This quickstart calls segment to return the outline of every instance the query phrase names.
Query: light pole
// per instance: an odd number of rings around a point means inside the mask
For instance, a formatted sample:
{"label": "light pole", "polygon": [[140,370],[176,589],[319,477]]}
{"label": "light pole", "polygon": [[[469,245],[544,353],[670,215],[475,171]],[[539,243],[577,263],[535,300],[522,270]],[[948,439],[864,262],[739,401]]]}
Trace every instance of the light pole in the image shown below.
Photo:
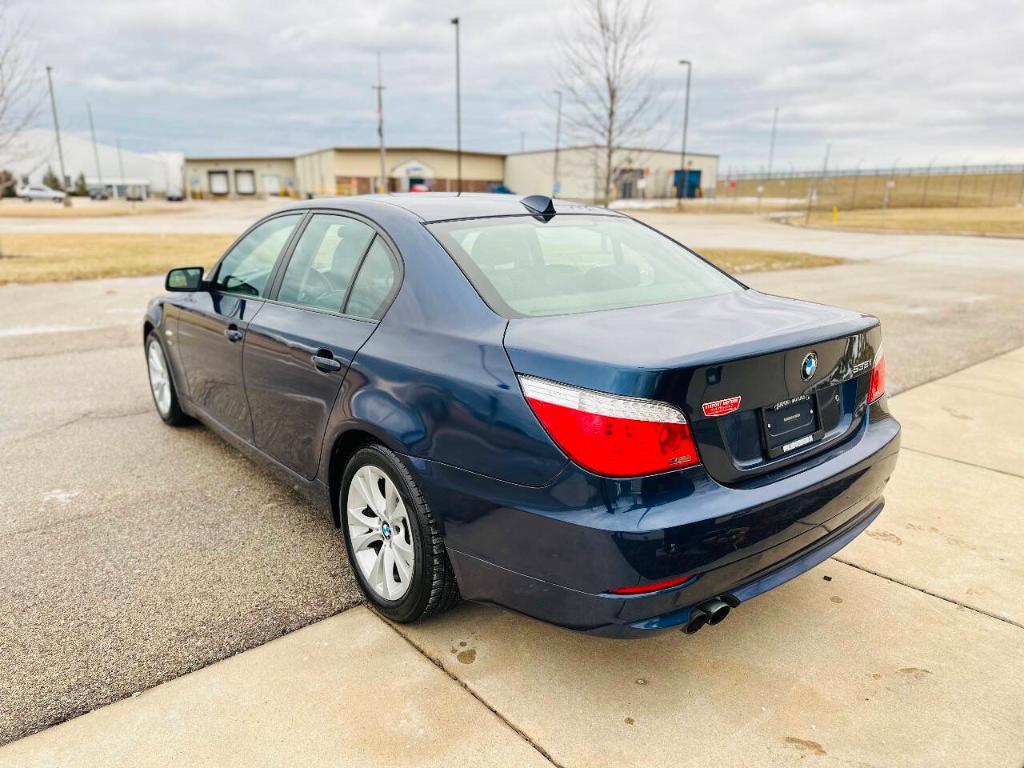
{"label": "light pole", "polygon": [[387,193],[388,180],[386,169],[386,151],[384,137],[384,127],[383,116],[382,93],[385,88],[382,83],[381,52],[377,51],[377,85],[371,87],[377,92],[378,131],[379,141],[380,167],[380,179],[378,183],[378,193]]}
{"label": "light pole", "polygon": [[[121,150],[120,139],[118,136],[116,140],[116,145],[121,182],[122,187],[124,191],[125,198],[127,198],[128,188],[123,162],[123,156]],[[115,197],[117,197],[116,190],[116,184],[115,187]]]}
{"label": "light pole", "polygon": [[66,193],[63,201],[64,207],[69,207],[71,204],[70,196],[67,192],[67,178],[64,161],[57,110],[52,80],[52,66],[46,66],[46,69],[52,113],[55,131],[61,177],[61,189]]}
{"label": "light pole", "polygon": [[453,17],[451,23],[455,29],[456,84],[456,118],[457,140],[457,192],[462,192],[462,161],[461,138],[461,93],[460,70],[460,23],[458,17]]}
{"label": "light pole", "polygon": [[767,178],[770,179],[771,177],[776,135],[777,121],[779,109],[777,106],[774,110],[772,126],[771,131],[770,146],[767,171]]}
{"label": "light pole", "polygon": [[686,199],[688,190],[688,180],[686,166],[687,134],[688,128],[688,116],[692,63],[688,60],[683,59],[678,62],[687,68],[682,140],[680,182],[678,186],[680,200]]}
{"label": "light pole", "polygon": [[553,197],[557,196],[560,192],[559,169],[560,132],[562,105],[562,91],[555,91],[557,98],[557,104],[556,131],[554,153],[553,183],[552,192]]}
{"label": "light pole", "polygon": [[103,191],[103,185],[102,176],[94,125],[93,116],[91,109],[91,104],[87,104],[92,143],[97,174],[97,184],[100,190]]}

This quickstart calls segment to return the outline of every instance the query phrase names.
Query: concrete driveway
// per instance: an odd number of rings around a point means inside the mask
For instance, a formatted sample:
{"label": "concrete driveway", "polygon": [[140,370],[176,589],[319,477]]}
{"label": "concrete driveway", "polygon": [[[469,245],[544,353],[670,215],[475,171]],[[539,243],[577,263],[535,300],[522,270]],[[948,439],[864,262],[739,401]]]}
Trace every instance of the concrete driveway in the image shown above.
{"label": "concrete driveway", "polygon": [[[887,496],[887,509],[868,533],[816,569],[734,611],[725,623],[690,637],[675,633],[635,642],[597,639],[550,627],[498,609],[468,605],[423,624],[393,627],[361,607],[0,749],[0,766],[173,766],[183,762],[210,766],[319,765],[758,766],[805,765],[1019,767],[1024,756],[1024,610],[1018,597],[1024,585],[1019,539],[1020,502],[1024,495],[1024,454],[1020,446],[1023,349],[893,398],[892,407],[905,424],[905,449]],[[936,406],[967,387],[976,394],[951,409]]]}
{"label": "concrete driveway", "polygon": [[[5,564],[0,601],[0,744],[159,684],[351,607],[359,601],[336,533],[301,500],[200,428],[170,431],[157,420],[147,393],[138,324],[147,297],[159,291],[159,278],[0,287],[0,510],[0,560]],[[902,390],[1024,344],[1024,257],[1020,243],[972,238],[916,238],[917,246],[901,254],[892,252],[892,235],[830,234],[833,249],[858,261],[828,269],[746,276],[753,287],[862,309],[883,317],[892,391]],[[909,545],[937,547],[928,554],[945,566],[955,552],[943,543],[955,538],[976,547],[972,521],[957,515],[959,504],[981,505],[956,479],[973,477],[999,498],[1019,498],[1020,456],[992,446],[988,436],[1009,428],[1017,384],[1005,374],[1019,364],[1011,355],[992,368],[970,372],[942,388],[913,390],[905,398],[930,397],[920,418],[919,464],[942,461],[936,445],[956,450],[961,434],[972,434],[976,451],[957,457],[956,471],[923,467],[917,475],[906,455],[895,480],[917,490],[904,505],[918,529],[886,530],[905,547],[884,536],[861,537],[858,547],[873,546],[849,578],[864,579],[873,571],[910,584],[908,602],[933,593],[974,606],[971,622],[983,611],[1006,624],[1016,588],[1012,579],[1002,586],[983,569],[944,568],[944,576],[905,556]],[[787,239],[812,233],[746,219],[725,227],[723,217],[683,216],[664,225],[686,227],[681,239],[699,246],[738,245],[729,238],[758,240],[754,247],[816,249]],[[1004,400],[995,425],[963,409],[983,384]],[[1015,518],[1004,517],[985,546],[1019,568],[1020,554],[1006,550]],[[883,569],[895,555],[909,569],[902,577]],[[457,613],[472,627],[485,609],[469,608]],[[920,492],[941,485],[945,490],[939,504]],[[900,637],[901,625],[886,620],[886,630]]]}

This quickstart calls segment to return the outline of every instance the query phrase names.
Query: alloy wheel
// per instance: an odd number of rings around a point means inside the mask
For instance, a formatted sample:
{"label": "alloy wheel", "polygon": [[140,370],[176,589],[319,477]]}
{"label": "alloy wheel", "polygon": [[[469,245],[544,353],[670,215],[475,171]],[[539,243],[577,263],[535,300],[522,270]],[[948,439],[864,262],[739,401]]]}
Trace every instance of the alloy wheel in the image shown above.
{"label": "alloy wheel", "polygon": [[170,380],[165,358],[160,344],[156,341],[150,341],[147,355],[149,379],[155,403],[161,415],[166,417],[170,413],[171,403],[171,393]]}
{"label": "alloy wheel", "polygon": [[382,469],[368,464],[357,470],[350,481],[346,503],[346,518],[353,557],[365,582],[379,598],[391,601],[399,600],[407,593],[412,583],[415,558],[409,514],[394,480]]}

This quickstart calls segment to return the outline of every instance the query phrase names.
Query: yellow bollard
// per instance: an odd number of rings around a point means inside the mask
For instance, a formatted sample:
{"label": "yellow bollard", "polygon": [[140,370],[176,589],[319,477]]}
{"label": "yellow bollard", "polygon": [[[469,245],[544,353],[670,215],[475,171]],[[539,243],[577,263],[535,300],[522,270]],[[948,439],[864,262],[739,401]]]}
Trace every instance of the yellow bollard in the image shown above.
{"label": "yellow bollard", "polygon": [[838,210],[837,206],[833,206],[832,211],[832,220],[834,225],[838,223]]}

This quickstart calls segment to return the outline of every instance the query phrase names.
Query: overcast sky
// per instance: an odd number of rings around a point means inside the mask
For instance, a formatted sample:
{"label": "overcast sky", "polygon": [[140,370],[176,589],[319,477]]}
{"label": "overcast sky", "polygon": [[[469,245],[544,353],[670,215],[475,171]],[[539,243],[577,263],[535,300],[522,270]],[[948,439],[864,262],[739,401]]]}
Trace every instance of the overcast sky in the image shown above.
{"label": "overcast sky", "polygon": [[[462,18],[463,143],[466,148],[517,152],[524,131],[526,149],[551,147],[554,137],[553,74],[560,30],[571,32],[574,16],[572,1],[402,0],[244,2],[231,0],[11,0],[11,11],[26,18],[38,61],[54,67],[62,124],[69,131],[87,133],[86,101],[92,103],[100,140],[142,151],[179,150],[193,155],[286,154],[335,145],[375,145],[375,51],[383,52],[386,132],[389,144],[454,146],[454,64],[452,15]],[[694,60],[689,141],[691,150],[721,154],[722,168],[754,170],[767,162],[772,111],[780,107],[775,168],[820,166],[827,143],[831,143],[831,166],[944,163],[1024,162],[1024,6],[1019,1],[965,2],[911,0],[803,3],[786,0],[701,1],[654,2],[655,23],[648,45],[636,54],[650,58],[666,118],[651,128],[651,144],[676,149],[681,138],[683,57]]]}

